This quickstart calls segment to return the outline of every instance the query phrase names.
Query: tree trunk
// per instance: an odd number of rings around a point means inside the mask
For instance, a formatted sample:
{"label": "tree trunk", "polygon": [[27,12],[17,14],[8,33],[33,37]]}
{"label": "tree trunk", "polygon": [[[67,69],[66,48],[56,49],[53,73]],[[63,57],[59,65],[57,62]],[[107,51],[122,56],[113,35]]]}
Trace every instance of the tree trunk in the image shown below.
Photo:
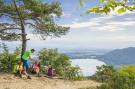
{"label": "tree trunk", "polygon": [[25,30],[24,25],[21,26],[22,30],[21,28],[22,33],[21,37],[22,35],[22,47],[21,54],[21,58],[22,60],[22,56],[26,49],[27,43],[26,37],[26,33]]}
{"label": "tree trunk", "polygon": [[27,42],[26,35],[27,35],[25,31],[24,22],[23,18],[20,11],[19,10],[16,4],[16,2],[17,1],[13,0],[16,12],[17,12],[20,22],[21,31],[22,43],[21,57],[21,61],[22,60],[22,56],[25,50],[26,50],[26,45],[27,47],[26,42]]}

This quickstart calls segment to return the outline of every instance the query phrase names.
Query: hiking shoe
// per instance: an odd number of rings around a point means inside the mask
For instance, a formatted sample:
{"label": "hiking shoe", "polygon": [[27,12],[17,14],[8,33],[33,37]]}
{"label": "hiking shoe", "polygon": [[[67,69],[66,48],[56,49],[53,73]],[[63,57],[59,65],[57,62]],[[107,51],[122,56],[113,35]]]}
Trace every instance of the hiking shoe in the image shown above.
{"label": "hiking shoe", "polygon": [[23,78],[22,74],[21,76],[20,74],[20,78]]}
{"label": "hiking shoe", "polygon": [[28,79],[32,79],[29,75],[27,78]]}
{"label": "hiking shoe", "polygon": [[37,77],[41,77],[41,76],[38,72]]}

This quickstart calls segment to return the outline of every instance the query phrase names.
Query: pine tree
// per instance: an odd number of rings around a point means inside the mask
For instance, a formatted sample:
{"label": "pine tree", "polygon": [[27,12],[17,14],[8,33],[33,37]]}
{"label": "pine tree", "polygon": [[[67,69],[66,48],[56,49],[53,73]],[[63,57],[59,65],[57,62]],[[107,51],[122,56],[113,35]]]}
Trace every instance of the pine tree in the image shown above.
{"label": "pine tree", "polygon": [[[21,55],[26,50],[26,46],[27,40],[30,40],[26,37],[28,33],[28,32],[34,34],[38,34],[38,38],[39,36],[43,39],[44,39],[49,36],[54,37],[59,37],[66,34],[68,32],[69,28],[67,27],[63,27],[56,24],[54,20],[54,15],[58,17],[60,17],[62,14],[62,10],[59,2],[43,3],[43,1],[37,0],[13,0],[9,1],[5,0],[0,0],[0,40],[6,40],[10,41],[17,40],[21,40],[22,42],[22,50]],[[31,32],[29,29],[29,28],[33,30]]]}

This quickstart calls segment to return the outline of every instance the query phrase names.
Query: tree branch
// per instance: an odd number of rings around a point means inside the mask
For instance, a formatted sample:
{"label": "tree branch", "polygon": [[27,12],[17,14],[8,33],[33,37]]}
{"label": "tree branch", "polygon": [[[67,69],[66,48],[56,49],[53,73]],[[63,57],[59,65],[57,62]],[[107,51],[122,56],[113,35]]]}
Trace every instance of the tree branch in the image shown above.
{"label": "tree branch", "polygon": [[4,29],[0,29],[0,33],[1,33],[7,30],[16,29],[20,30],[20,28],[2,28]]}
{"label": "tree branch", "polygon": [[11,16],[10,14],[5,13],[1,13],[0,17],[5,16],[6,16],[13,19],[20,19],[15,16]]}

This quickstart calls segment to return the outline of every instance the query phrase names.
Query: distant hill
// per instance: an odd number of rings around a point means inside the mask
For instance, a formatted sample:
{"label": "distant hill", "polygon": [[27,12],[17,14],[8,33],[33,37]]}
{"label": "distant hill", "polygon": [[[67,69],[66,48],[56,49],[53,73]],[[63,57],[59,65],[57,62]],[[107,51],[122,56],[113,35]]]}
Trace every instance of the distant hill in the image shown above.
{"label": "distant hill", "polygon": [[131,47],[127,48],[114,50],[105,54],[101,56],[104,60],[105,61],[108,63],[116,65],[120,65],[125,64],[123,65],[130,64],[135,64],[135,47]]}
{"label": "distant hill", "polygon": [[71,50],[67,51],[69,50],[63,51],[61,52],[64,53],[68,55],[71,59],[89,59],[94,57],[98,55],[103,55],[109,52],[110,52],[110,50],[100,49],[90,50],[92,49],[82,49],[78,50]]}

